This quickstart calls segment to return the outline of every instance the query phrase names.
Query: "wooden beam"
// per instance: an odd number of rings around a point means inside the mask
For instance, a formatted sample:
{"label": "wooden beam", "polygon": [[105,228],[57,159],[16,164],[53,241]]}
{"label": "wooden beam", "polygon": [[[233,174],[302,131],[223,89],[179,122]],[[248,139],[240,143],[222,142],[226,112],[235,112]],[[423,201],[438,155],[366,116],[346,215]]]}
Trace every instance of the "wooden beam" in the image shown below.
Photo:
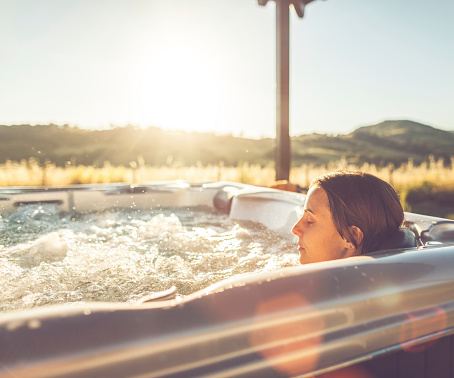
{"label": "wooden beam", "polygon": [[290,170],[290,158],[291,154],[290,149],[289,122],[289,10],[290,0],[276,0],[276,168],[276,180],[289,180]]}

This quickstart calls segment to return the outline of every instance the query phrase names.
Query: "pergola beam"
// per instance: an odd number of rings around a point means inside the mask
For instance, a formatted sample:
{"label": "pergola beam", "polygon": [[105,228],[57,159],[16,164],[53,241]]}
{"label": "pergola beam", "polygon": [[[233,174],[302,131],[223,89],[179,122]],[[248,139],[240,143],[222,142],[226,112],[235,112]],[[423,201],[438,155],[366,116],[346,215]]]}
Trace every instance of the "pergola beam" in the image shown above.
{"label": "pergola beam", "polygon": [[276,168],[276,180],[289,180],[291,159],[289,125],[289,10],[290,0],[281,0],[276,2],[276,155],[275,160]]}
{"label": "pergola beam", "polygon": [[[274,0],[276,3],[276,154],[275,158],[276,180],[289,180],[291,161],[291,154],[289,124],[289,56],[290,46],[289,41],[290,37],[289,28],[289,7],[293,6],[297,14],[301,19],[304,15],[304,6],[315,0]],[[258,0],[258,5],[265,6],[268,0]]]}

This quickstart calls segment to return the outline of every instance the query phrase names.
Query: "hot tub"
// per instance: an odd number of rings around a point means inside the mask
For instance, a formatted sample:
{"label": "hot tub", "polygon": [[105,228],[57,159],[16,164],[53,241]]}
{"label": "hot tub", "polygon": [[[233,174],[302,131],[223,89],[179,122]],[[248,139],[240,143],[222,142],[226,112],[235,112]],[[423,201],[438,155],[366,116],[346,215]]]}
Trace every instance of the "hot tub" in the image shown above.
{"label": "hot tub", "polygon": [[[302,266],[292,266],[254,273],[237,275],[187,295],[175,295],[173,288],[129,303],[110,303],[104,302],[55,305],[0,315],[0,373],[4,376],[26,377],[87,376],[198,377],[202,376],[241,377],[312,376],[316,375],[362,377],[449,377],[453,370],[454,296],[454,254],[453,221],[406,213],[407,225],[414,234],[419,247],[387,249],[365,256]],[[25,206],[50,205],[64,213],[99,212],[123,208],[136,210],[208,207],[230,219],[249,221],[261,224],[284,241],[295,242],[290,228],[300,216],[306,195],[225,182],[204,183],[161,182],[139,185],[96,185],[54,188],[7,188],[0,190],[0,213],[11,214]]]}

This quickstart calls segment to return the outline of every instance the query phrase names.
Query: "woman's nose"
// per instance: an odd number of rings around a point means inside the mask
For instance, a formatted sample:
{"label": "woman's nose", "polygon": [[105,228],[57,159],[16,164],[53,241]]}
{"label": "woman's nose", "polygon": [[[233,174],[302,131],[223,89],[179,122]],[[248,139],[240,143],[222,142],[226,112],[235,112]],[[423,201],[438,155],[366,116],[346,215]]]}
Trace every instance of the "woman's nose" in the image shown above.
{"label": "woman's nose", "polygon": [[297,236],[300,236],[301,234],[301,228],[302,218],[300,218],[293,227],[292,229],[292,233]]}

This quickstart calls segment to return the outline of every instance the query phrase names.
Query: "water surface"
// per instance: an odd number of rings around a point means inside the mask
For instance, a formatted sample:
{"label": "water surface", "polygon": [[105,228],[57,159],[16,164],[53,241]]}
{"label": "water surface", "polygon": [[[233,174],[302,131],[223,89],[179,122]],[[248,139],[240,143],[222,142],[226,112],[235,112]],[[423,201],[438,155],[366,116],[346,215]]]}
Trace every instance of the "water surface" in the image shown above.
{"label": "water surface", "polygon": [[0,217],[0,311],[4,312],[29,308],[51,304],[99,301],[110,302],[132,302],[152,292],[163,290],[175,285],[179,294],[186,295],[226,278],[245,273],[267,271],[299,264],[296,248],[278,235],[257,223],[233,220],[224,215],[218,214],[207,208],[173,209],[154,211],[112,211],[100,213],[74,214],[60,214],[53,205],[30,205],[21,208],[15,213]]}

